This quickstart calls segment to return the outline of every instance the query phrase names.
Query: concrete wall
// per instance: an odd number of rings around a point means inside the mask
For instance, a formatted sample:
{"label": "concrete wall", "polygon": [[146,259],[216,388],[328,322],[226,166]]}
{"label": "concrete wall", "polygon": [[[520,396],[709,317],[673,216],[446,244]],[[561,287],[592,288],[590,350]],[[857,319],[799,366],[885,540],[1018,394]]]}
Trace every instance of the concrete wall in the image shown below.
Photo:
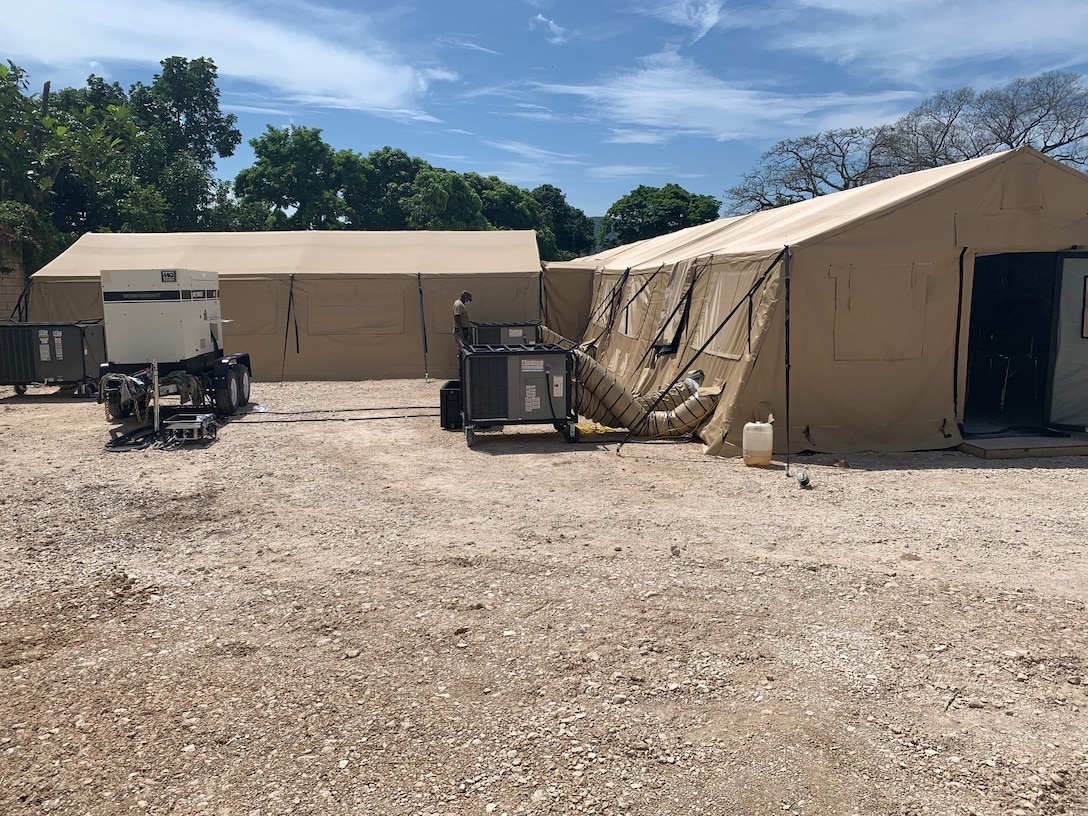
{"label": "concrete wall", "polygon": [[4,241],[0,239],[0,319],[9,317],[26,283],[26,279],[23,267],[21,252]]}

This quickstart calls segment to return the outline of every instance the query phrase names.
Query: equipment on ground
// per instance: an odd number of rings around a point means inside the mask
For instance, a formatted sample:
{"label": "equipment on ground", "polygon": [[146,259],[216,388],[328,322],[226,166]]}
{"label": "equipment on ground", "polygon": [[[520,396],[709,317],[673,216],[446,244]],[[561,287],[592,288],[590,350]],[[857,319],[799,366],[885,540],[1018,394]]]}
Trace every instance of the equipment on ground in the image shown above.
{"label": "equipment on ground", "polygon": [[445,430],[460,430],[462,426],[461,405],[461,392],[460,381],[452,380],[445,383],[440,390],[440,420],[441,428]]}
{"label": "equipment on ground", "polygon": [[166,441],[181,442],[207,441],[217,438],[218,424],[214,413],[179,413],[163,421],[162,426]]}
{"label": "equipment on ground", "polygon": [[518,424],[550,424],[572,443],[579,438],[572,398],[572,358],[570,350],[556,344],[496,344],[492,345],[463,345],[460,349],[460,389],[462,422],[468,446],[475,444],[475,431],[496,426]]}
{"label": "equipment on ground", "polygon": [[[101,281],[106,340],[110,360],[100,366],[99,401],[105,403],[108,417],[116,421],[132,415],[145,422],[154,410],[155,428],[158,432],[160,400],[165,396],[177,396],[181,405],[190,404],[197,409],[211,404],[219,416],[230,416],[250,401],[251,361],[248,353],[226,354],[223,347],[223,320],[220,310],[218,275],[214,272],[179,269],[102,270]],[[200,431],[206,433],[208,426],[201,420]]]}
{"label": "equipment on ground", "polygon": [[75,386],[77,395],[87,396],[97,391],[100,365],[106,360],[105,334],[102,320],[67,322],[22,323],[6,319],[0,321],[0,384],[13,386],[17,394],[25,394],[29,385]]}

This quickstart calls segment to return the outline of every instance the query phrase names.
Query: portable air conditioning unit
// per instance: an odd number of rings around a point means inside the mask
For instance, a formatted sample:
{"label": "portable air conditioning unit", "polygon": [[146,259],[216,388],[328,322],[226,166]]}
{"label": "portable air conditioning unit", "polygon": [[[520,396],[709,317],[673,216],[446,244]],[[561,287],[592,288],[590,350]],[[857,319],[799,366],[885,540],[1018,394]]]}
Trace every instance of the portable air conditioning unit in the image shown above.
{"label": "portable air conditioning unit", "polygon": [[467,441],[473,443],[475,430],[498,425],[521,424],[551,424],[572,442],[577,438],[571,388],[573,361],[569,350],[554,344],[529,345],[475,345],[462,347],[460,360],[462,417]]}
{"label": "portable air conditioning unit", "polygon": [[22,323],[5,320],[0,322],[0,385],[11,385],[21,392],[27,385],[38,384],[66,386],[74,385],[85,391],[96,385],[100,366],[106,360],[104,327],[101,320],[65,322]]}
{"label": "portable air conditioning unit", "polygon": [[535,345],[541,341],[539,321],[512,323],[472,323],[470,335],[472,345]]}

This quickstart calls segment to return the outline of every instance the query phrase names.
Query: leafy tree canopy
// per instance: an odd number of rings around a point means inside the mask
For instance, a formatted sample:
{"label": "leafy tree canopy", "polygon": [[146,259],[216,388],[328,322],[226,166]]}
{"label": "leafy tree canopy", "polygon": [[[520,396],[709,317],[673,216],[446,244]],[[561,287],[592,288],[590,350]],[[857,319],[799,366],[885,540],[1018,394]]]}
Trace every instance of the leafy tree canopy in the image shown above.
{"label": "leafy tree canopy", "polygon": [[604,249],[670,233],[683,228],[713,221],[719,216],[721,201],[711,196],[694,194],[675,184],[667,184],[659,189],[642,185],[612,205],[602,221],[600,229],[600,243]]}

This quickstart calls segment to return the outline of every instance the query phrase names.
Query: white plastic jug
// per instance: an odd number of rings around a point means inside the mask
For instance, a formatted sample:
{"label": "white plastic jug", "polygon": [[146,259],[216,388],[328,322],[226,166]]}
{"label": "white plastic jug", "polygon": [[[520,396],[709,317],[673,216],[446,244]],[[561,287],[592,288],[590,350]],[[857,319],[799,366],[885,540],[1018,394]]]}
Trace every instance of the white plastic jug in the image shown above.
{"label": "white plastic jug", "polygon": [[773,425],[768,422],[747,422],[743,428],[742,445],[742,451],[745,465],[763,467],[770,466],[773,448]]}

